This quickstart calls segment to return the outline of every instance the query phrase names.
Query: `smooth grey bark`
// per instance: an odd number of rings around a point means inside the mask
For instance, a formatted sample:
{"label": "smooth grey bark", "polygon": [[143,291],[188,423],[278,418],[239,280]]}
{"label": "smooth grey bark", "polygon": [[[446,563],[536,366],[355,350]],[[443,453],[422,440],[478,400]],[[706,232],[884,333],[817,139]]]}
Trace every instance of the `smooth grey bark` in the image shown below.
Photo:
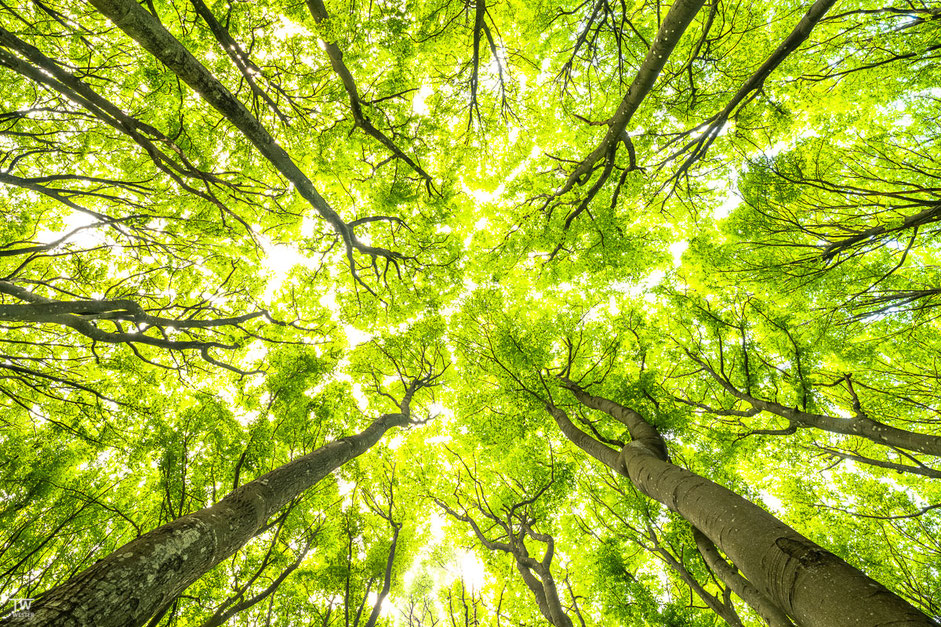
{"label": "smooth grey bark", "polygon": [[33,604],[34,615],[30,624],[48,626],[126,627],[142,625],[204,574],[237,551],[263,528],[270,518],[293,499],[345,463],[367,451],[391,428],[408,424],[410,420],[407,410],[400,413],[383,415],[360,433],[334,441],[307,455],[292,461],[238,488],[214,505],[172,521],[128,543],[65,583],[42,594]]}
{"label": "smooth grey bark", "polygon": [[941,456],[941,437],[913,432],[897,428],[877,421],[864,415],[858,415],[848,418],[838,417],[802,411],[795,408],[789,408],[777,403],[755,398],[742,398],[756,408],[786,418],[792,424],[799,428],[813,428],[838,434],[858,436],[884,445],[937,456]]}
{"label": "smooth grey bark", "polygon": [[180,329],[193,329],[235,325],[266,315],[267,311],[259,311],[234,317],[207,319],[179,319],[156,316],[149,313],[137,302],[129,299],[60,301],[38,295],[9,281],[0,280],[0,293],[15,297],[27,304],[0,304],[0,321],[20,322],[56,323],[72,327],[77,320],[117,320],[150,326],[169,326]]}
{"label": "smooth grey bark", "polygon": [[[0,322],[16,322],[60,325],[69,328],[94,341],[112,344],[141,344],[163,349],[180,351],[189,350],[198,351],[205,361],[240,374],[249,373],[217,359],[210,354],[210,349],[234,350],[236,345],[198,339],[178,340],[170,339],[164,334],[160,337],[149,335],[141,331],[126,332],[120,323],[134,324],[139,328],[151,327],[162,330],[167,327],[188,330],[205,329],[224,326],[240,329],[240,324],[262,316],[272,320],[265,311],[255,312],[234,317],[203,320],[178,320],[151,315],[143,309],[139,303],[128,299],[59,301],[36,294],[12,282],[0,280],[0,294],[15,297],[26,304],[0,304]],[[97,322],[108,322],[114,324],[116,330],[110,331],[98,326]]]}
{"label": "smooth grey bark", "polygon": [[678,513],[722,551],[749,582],[798,624],[810,627],[856,626],[871,627],[894,625],[935,626],[934,622],[907,602],[838,557],[807,539],[764,510],[726,488],[669,462],[664,441],[657,430],[637,412],[607,399],[590,395],[573,382],[563,378],[563,383],[584,406],[606,413],[626,426],[633,439],[618,452],[592,438],[574,425],[563,410],[551,404],[547,406],[563,433],[584,450],[630,480],[641,492]]}
{"label": "smooth grey bark", "polygon": [[[623,172],[613,195],[611,207],[614,207],[627,173],[637,168],[635,150],[626,129],[631,119],[651,90],[682,36],[704,4],[706,0],[675,0],[661,23],[648,51],[624,97],[613,115],[603,123],[609,127],[601,141],[570,173],[561,187],[547,198],[542,209],[551,215],[553,208],[553,201],[572,190],[577,185],[586,185],[597,168],[602,168],[601,173],[572,210],[567,214],[562,227],[563,232],[567,231],[575,219],[588,209],[589,205],[609,179],[615,167],[615,159],[618,148],[623,143],[628,149],[630,164]],[[552,261],[563,248],[564,238],[550,254],[548,259]]]}
{"label": "smooth grey bark", "polygon": [[573,627],[572,621],[563,607],[558,593],[558,589],[551,571],[551,561],[554,555],[554,540],[550,535],[536,533],[526,525],[522,528],[524,533],[548,546],[542,560],[538,561],[531,557],[522,540],[523,536],[521,533],[518,539],[510,536],[511,543],[516,550],[514,554],[517,568],[527,585],[533,593],[541,612],[551,624],[557,627]]}

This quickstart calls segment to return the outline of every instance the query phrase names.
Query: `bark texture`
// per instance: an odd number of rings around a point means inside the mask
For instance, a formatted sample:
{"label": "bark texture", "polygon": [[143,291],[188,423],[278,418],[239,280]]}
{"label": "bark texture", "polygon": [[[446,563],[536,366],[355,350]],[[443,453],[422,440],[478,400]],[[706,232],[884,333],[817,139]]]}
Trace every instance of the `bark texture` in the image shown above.
{"label": "bark texture", "polygon": [[646,449],[631,442],[622,453],[623,471],[643,493],[663,503],[681,515],[725,552],[743,575],[800,625],[826,627],[837,625],[872,627],[886,625],[933,625],[929,618],[881,585],[844,561],[805,538],[767,512],[727,489],[677,466],[656,458]]}
{"label": "bark texture", "polygon": [[716,547],[704,534],[694,527],[693,534],[698,549],[704,560],[712,572],[760,615],[770,627],[793,627],[793,623],[781,609],[759,590],[738,573],[737,569],[726,561],[719,553]]}
{"label": "bark texture", "polygon": [[212,506],[177,519],[154,530],[125,545],[65,583],[44,593],[34,602],[32,624],[46,626],[124,627],[142,625],[205,573],[234,553],[253,537],[279,509],[343,464],[367,451],[392,427],[406,425],[410,420],[405,413],[381,416],[361,433],[332,442],[305,456],[290,462],[237,489]]}
{"label": "bark texture", "polygon": [[[533,594],[540,611],[547,621],[555,627],[573,627],[573,623],[564,608],[558,593],[557,585],[551,573],[551,561],[554,551],[554,543],[551,537],[540,534],[542,542],[546,542],[548,547],[544,558],[540,562],[531,557],[521,541],[513,541],[515,551],[516,566],[524,581]],[[530,531],[530,536],[535,534]]]}
{"label": "bark texture", "polygon": [[[591,395],[570,381],[564,380],[566,387],[587,407],[605,412],[627,426],[633,438],[619,453],[592,438],[574,425],[563,410],[552,406],[552,413],[563,432],[587,452],[629,479],[641,492],[675,511],[703,534],[728,557],[746,580],[799,625],[811,627],[856,626],[862,627],[893,626],[933,626],[934,622],[904,600],[841,559],[798,533],[761,508],[722,486],[671,463],[666,456],[665,444],[658,431],[637,412],[607,399]],[[581,445],[588,440],[594,443],[589,449]]]}

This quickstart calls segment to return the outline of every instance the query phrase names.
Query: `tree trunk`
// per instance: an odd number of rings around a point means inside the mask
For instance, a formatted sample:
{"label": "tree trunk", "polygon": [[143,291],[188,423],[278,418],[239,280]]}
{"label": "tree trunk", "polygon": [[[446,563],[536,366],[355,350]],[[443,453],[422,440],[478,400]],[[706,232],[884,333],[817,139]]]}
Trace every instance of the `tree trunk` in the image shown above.
{"label": "tree trunk", "polygon": [[707,479],[671,463],[667,457],[664,442],[658,431],[637,412],[607,399],[590,395],[567,379],[564,383],[584,406],[605,412],[627,426],[633,439],[618,453],[577,428],[562,409],[550,405],[549,409],[565,435],[587,452],[629,479],[640,491],[679,514],[723,551],[747,580],[800,625],[825,627],[846,626],[873,627],[886,625],[934,626],[933,622],[910,604],[835,555],[820,547],[745,498]]}
{"label": "tree trunk", "polygon": [[393,530],[393,536],[384,574],[383,586],[378,594],[365,627],[375,627],[381,612],[383,603],[390,591],[392,582],[392,573],[396,552],[396,548],[398,540],[402,527],[402,523],[395,523],[390,520]]}
{"label": "tree trunk", "polygon": [[307,455],[292,461],[235,490],[214,505],[172,521],[123,546],[67,582],[42,594],[32,605],[34,624],[46,626],[69,625],[85,625],[97,627],[125,627],[141,625],[212,568],[233,554],[258,533],[271,516],[293,499],[345,463],[367,451],[392,427],[405,425],[410,420],[405,413],[381,416],[361,433],[332,442]]}
{"label": "tree trunk", "polygon": [[930,619],[905,601],[836,556],[808,540],[764,510],[729,490],[691,472],[657,458],[644,447],[632,442],[622,450],[622,472],[645,494],[671,508],[700,530],[728,556],[745,577],[800,625],[830,627],[835,625],[869,627],[880,625],[933,625]]}
{"label": "tree trunk", "polygon": [[[555,627],[573,627],[573,623],[563,608],[559,598],[555,582],[548,567],[535,562],[528,556],[515,556],[517,569],[525,583],[533,594],[538,608],[546,621]],[[533,573],[534,569],[539,576],[538,579]]]}

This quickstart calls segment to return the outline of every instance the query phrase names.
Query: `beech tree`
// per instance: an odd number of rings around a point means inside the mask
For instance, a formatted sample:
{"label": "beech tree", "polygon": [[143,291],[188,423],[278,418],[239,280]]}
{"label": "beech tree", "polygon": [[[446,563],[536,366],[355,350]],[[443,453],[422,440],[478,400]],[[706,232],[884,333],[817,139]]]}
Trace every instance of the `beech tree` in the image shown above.
{"label": "beech tree", "polygon": [[55,625],[532,625],[937,625],[941,614],[941,423],[938,337],[941,99],[941,6],[925,1],[888,6],[865,2],[609,1],[530,3],[508,0],[378,2],[182,0],[21,0],[0,8],[0,623]]}

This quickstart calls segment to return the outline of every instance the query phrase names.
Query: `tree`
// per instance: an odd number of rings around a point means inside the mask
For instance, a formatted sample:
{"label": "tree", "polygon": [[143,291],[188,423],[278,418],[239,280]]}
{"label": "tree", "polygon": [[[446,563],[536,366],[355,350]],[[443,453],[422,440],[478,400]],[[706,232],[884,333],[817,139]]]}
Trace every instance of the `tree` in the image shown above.
{"label": "tree", "polygon": [[[512,557],[519,575],[531,592],[544,619],[555,627],[572,627],[573,623],[570,613],[578,615],[577,601],[572,599],[571,609],[566,607],[552,571],[555,541],[552,535],[534,528],[541,522],[534,511],[542,498],[555,482],[555,468],[553,464],[545,484],[535,489],[524,484],[517,475],[513,480],[500,476],[505,491],[508,487],[511,496],[499,499],[505,503],[499,507],[490,504],[475,471],[462,459],[457,459],[475,487],[466,490],[459,475],[454,492],[457,510],[440,499],[431,497],[439,507],[452,518],[469,525],[480,544],[489,551],[507,553]],[[532,556],[526,542],[545,545],[541,558]],[[461,492],[473,493],[473,503],[463,503]],[[483,528],[489,528],[492,533],[486,533]]]}
{"label": "tree", "polygon": [[[604,462],[629,477],[642,492],[675,510],[693,525],[694,535],[708,565],[771,625],[788,624],[787,615],[802,624],[826,624],[841,620],[854,624],[879,623],[890,619],[928,625],[932,622],[914,608],[838,558],[791,530],[761,509],[723,488],[671,464],[664,440],[654,427],[635,411],[607,399],[588,394],[572,380],[562,379],[565,385],[582,404],[610,415],[627,426],[633,440],[615,458],[606,453]],[[558,407],[550,404],[549,408],[563,432],[593,456],[602,457],[602,448],[590,443],[590,436],[578,430]],[[742,572],[743,579],[730,568],[723,568],[724,560],[715,549],[721,549]]]}
{"label": "tree", "polygon": [[421,0],[404,3],[134,0],[37,1],[0,4],[0,573],[1,623],[20,624],[12,599],[31,599],[32,620],[45,624],[143,625],[308,624],[327,626],[530,624],[821,625],[932,624],[941,613],[941,487],[938,354],[938,141],[941,8],[927,1],[889,7],[865,2],[554,2]]}
{"label": "tree", "polygon": [[35,605],[35,616],[47,624],[67,624],[71,622],[105,625],[142,624],[166,607],[193,582],[258,534],[280,510],[337,468],[367,451],[391,428],[404,426],[412,422],[411,401],[416,392],[431,385],[440,374],[430,371],[406,382],[398,413],[381,415],[360,433],[330,443],[235,489],[212,506],[178,518],[141,536],[62,585],[47,592]]}

